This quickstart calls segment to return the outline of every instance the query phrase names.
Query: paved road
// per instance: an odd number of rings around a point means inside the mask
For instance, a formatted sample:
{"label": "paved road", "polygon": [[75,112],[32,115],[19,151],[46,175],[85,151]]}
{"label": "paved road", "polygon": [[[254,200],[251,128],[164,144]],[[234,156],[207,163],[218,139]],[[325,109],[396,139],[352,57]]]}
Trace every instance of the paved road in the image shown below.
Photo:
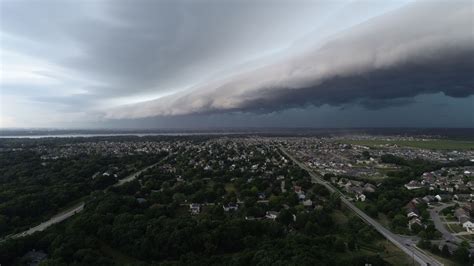
{"label": "paved road", "polygon": [[81,202],[67,210],[57,214],[48,220],[38,225],[20,233],[7,236],[4,238],[0,240],[0,243],[5,241],[9,239],[13,239],[22,237],[33,234],[33,233],[42,231],[52,225],[60,222],[82,211],[84,208],[85,202]]}
{"label": "paved road", "polygon": [[56,215],[47,221],[44,222],[21,233],[12,236],[12,238],[17,238],[33,234],[33,233],[45,230],[48,227],[54,224],[61,222],[66,219],[82,211],[84,208],[85,203],[81,202],[72,208]]}
{"label": "paved road", "polygon": [[339,195],[342,203],[343,203],[350,209],[354,212],[365,222],[370,225],[387,239],[416,261],[421,265],[443,265],[443,264],[416,247],[413,239],[397,235],[393,233],[384,227],[379,223],[367,215],[353,204],[336,188],[329,183],[318,176],[310,169],[306,165],[302,163],[297,160],[284,149],[280,146],[280,150],[288,157],[299,166],[310,174],[313,182],[322,184],[330,191]]}
{"label": "paved road", "polygon": [[[431,218],[433,221],[436,229],[442,233],[443,237],[443,239],[453,243],[461,244],[464,240],[456,236],[468,235],[472,234],[468,232],[457,233],[453,233],[449,231],[446,227],[446,222],[442,220],[439,214],[439,212],[443,209],[447,207],[453,206],[457,203],[453,202],[450,202],[452,203],[443,203],[440,205],[433,208],[429,210]],[[474,243],[472,241],[468,241],[469,244],[471,248],[472,251],[474,247]],[[457,222],[453,222],[451,223],[458,224],[458,222]]]}
{"label": "paved road", "polygon": [[443,223],[439,215],[439,211],[440,211],[445,208],[451,206],[452,206],[456,203],[451,203],[449,204],[442,204],[438,206],[435,206],[431,209],[429,209],[430,216],[433,222],[435,227],[438,231],[442,233],[443,239],[452,242],[460,243],[463,241],[462,240],[456,237],[449,231],[447,229]]}
{"label": "paved road", "polygon": [[153,167],[157,165],[163,161],[165,159],[169,157],[167,155],[166,157],[162,159],[158,162],[152,165],[150,165],[128,176],[124,178],[119,180],[116,184],[112,185],[115,187],[123,185],[125,183],[132,181],[137,178],[140,174]]}

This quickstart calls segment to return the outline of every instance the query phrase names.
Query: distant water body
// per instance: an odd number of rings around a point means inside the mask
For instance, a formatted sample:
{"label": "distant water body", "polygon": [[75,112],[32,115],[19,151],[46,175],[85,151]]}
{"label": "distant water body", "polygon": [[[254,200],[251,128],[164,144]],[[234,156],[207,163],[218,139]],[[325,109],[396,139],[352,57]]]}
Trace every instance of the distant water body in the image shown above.
{"label": "distant water body", "polygon": [[49,134],[43,135],[0,135],[0,139],[11,138],[26,138],[30,139],[51,138],[66,138],[89,137],[103,137],[126,136],[135,136],[139,137],[152,136],[194,136],[217,135],[230,135],[247,134],[250,132],[185,132],[183,133],[119,133],[97,134],[92,133],[90,134],[53,134],[47,135]]}

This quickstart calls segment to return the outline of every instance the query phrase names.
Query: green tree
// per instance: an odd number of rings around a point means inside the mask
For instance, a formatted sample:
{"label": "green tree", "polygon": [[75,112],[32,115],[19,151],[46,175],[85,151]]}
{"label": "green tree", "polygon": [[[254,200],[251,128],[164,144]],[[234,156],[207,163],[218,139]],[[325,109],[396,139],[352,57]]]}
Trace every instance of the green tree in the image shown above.
{"label": "green tree", "polygon": [[335,250],[338,252],[344,252],[346,248],[344,241],[342,239],[338,238],[338,240],[337,238],[334,244]]}
{"label": "green tree", "polygon": [[293,215],[289,210],[283,209],[282,209],[279,214],[277,218],[277,221],[287,226],[293,222]]}

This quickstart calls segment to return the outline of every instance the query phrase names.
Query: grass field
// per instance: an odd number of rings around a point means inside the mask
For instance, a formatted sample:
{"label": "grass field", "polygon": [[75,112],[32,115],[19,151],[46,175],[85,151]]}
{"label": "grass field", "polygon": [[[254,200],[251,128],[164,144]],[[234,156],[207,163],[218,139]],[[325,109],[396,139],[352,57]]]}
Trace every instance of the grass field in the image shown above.
{"label": "grass field", "polygon": [[[378,255],[384,260],[392,265],[412,265],[412,259],[408,256],[401,250],[390,242],[385,239],[380,239],[372,243],[366,245],[362,244],[357,252],[361,252],[368,255]],[[337,210],[332,214],[332,217],[337,224],[342,225],[347,224],[350,220],[352,216],[352,212],[347,209]],[[349,257],[354,255],[354,252],[347,250],[343,256],[347,256]],[[355,202],[359,204],[359,208],[366,203],[360,202]]]}
{"label": "grass field", "polygon": [[439,256],[435,254],[434,254],[428,250],[424,249],[419,249],[421,250],[426,254],[432,257],[433,257],[444,265],[447,266],[453,266],[458,265],[453,261],[449,259]]}
{"label": "grass field", "polygon": [[406,147],[429,149],[455,150],[474,150],[474,141],[460,141],[456,140],[436,139],[431,139],[429,140],[374,140],[338,140],[338,142],[342,143],[358,145],[362,145],[372,147],[377,147],[383,145],[396,145]]}
{"label": "grass field", "polygon": [[397,247],[390,242],[386,240],[380,240],[378,244],[379,245],[383,247],[384,251],[381,256],[384,260],[388,262],[392,265],[413,265],[413,260]]}
{"label": "grass field", "polygon": [[236,191],[235,187],[233,183],[226,183],[225,185],[225,189],[227,193],[234,192]]}
{"label": "grass field", "polygon": [[348,218],[343,212],[339,210],[335,210],[331,216],[335,222],[335,223],[339,225],[343,225],[347,223],[348,222]]}

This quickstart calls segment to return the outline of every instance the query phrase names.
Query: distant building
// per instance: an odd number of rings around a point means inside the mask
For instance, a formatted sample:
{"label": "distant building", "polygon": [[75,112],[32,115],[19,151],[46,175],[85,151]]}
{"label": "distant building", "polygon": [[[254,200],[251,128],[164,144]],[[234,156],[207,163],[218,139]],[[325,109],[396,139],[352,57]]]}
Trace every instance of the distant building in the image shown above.
{"label": "distant building", "polygon": [[139,204],[143,204],[147,202],[148,201],[144,198],[138,198],[136,199]]}
{"label": "distant building", "polygon": [[456,200],[459,201],[466,201],[471,200],[471,195],[469,194],[456,194],[452,197]]}
{"label": "distant building", "polygon": [[312,207],[313,203],[311,199],[308,199],[303,201],[303,206],[308,207]]}
{"label": "distant building", "polygon": [[362,193],[358,193],[357,195],[356,193],[356,200],[364,202],[366,200],[366,196]]}
{"label": "distant building", "polygon": [[267,211],[265,217],[268,219],[274,220],[278,217],[279,213],[280,212],[272,211]]}
{"label": "distant building", "polygon": [[426,203],[434,202],[436,199],[435,197],[431,195],[428,195],[422,198],[422,200]]}
{"label": "distant building", "polygon": [[235,203],[230,203],[226,205],[223,205],[223,210],[227,212],[232,211],[237,211],[238,209],[238,205]]}
{"label": "distant building", "polygon": [[190,210],[191,214],[196,215],[200,213],[201,209],[201,205],[197,203],[193,203],[191,204],[190,205]]}
{"label": "distant building", "polygon": [[366,184],[365,184],[363,188],[364,192],[371,193],[375,192],[376,188],[377,187],[372,184],[368,183]]}
{"label": "distant building", "polygon": [[409,183],[405,184],[405,187],[409,190],[419,189],[423,187],[423,185],[419,182],[415,180],[410,181]]}

